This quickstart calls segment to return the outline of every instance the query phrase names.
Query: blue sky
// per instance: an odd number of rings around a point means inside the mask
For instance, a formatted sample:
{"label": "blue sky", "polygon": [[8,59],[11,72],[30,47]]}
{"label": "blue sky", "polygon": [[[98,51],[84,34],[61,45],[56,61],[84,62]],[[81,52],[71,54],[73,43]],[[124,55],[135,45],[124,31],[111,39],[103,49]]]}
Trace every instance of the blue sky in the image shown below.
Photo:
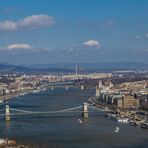
{"label": "blue sky", "polygon": [[147,15],[148,11],[148,0],[0,0],[0,63],[22,64],[45,63],[74,63],[105,62],[139,62],[148,63],[148,19]]}

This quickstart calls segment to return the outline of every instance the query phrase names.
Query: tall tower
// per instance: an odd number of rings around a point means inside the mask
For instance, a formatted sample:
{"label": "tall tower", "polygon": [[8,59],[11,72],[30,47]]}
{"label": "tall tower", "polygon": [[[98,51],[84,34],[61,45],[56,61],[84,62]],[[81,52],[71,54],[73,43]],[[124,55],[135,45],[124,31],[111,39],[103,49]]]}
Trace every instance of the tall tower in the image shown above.
{"label": "tall tower", "polygon": [[78,74],[77,65],[76,63],[75,70],[75,76],[77,77]]}

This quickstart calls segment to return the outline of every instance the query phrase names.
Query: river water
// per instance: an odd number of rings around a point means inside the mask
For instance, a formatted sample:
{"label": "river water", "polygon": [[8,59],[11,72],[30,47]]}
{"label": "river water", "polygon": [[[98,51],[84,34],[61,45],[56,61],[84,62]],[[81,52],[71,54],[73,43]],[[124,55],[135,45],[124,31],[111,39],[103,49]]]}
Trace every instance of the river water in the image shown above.
{"label": "river water", "polygon": [[[105,117],[104,118],[104,113],[100,112],[89,116],[89,118],[84,120],[81,116],[81,113],[64,113],[48,115],[25,115],[13,116],[11,121],[6,123],[4,119],[0,119],[0,138],[9,138],[16,139],[18,143],[33,145],[37,145],[33,147],[39,147],[41,148],[44,144],[44,147],[63,148],[92,148],[105,147],[109,148],[114,147],[132,147],[136,148],[148,147],[148,130],[137,127],[130,126],[129,124],[119,124],[115,121],[109,120]],[[58,88],[53,91],[48,90],[44,92],[41,92],[33,94],[29,94],[15,98],[13,98],[9,101],[9,105],[13,108],[24,110],[35,111],[51,111],[60,110],[77,106],[81,105],[88,100],[90,96],[94,95],[95,90],[82,90],[71,88],[67,91],[63,88]],[[114,132],[116,127],[120,129],[118,133]]]}

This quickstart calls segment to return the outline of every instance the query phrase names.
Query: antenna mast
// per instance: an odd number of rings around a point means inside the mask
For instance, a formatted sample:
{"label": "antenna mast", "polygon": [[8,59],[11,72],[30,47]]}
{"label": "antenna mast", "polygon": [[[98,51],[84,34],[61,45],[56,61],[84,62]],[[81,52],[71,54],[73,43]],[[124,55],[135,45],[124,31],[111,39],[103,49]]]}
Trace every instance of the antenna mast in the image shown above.
{"label": "antenna mast", "polygon": [[77,65],[76,63],[75,70],[75,74],[77,78],[78,72]]}

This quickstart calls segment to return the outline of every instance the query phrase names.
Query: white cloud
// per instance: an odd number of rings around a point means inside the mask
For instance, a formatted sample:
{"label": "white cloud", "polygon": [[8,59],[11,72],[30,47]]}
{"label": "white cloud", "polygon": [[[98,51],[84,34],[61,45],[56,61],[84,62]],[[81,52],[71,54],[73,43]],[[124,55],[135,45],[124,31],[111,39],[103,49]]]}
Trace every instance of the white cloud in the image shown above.
{"label": "white cloud", "polygon": [[100,48],[101,46],[99,41],[94,40],[90,40],[85,42],[82,44],[86,47]]}
{"label": "white cloud", "polygon": [[62,48],[61,47],[53,48],[48,48],[50,47],[46,48],[42,47],[41,48],[32,46],[29,44],[23,43],[15,44],[11,44],[4,47],[0,47],[0,51],[13,53],[28,52],[43,52],[41,53],[46,52],[46,53],[51,52],[56,52],[54,53],[61,52],[66,52],[70,53],[69,52],[81,53],[85,53],[89,52],[88,53],[93,51],[98,52],[99,49],[100,51],[101,46],[99,42],[99,41],[94,40],[91,40],[87,41],[80,45],[74,45],[66,46]]}
{"label": "white cloud", "polygon": [[134,35],[134,40],[139,40],[140,38],[137,34],[135,37]]}
{"label": "white cloud", "polygon": [[75,53],[73,52],[78,53],[85,53],[96,52],[100,51],[101,46],[99,41],[95,40],[89,40],[85,42],[80,45],[76,45],[66,46],[62,48],[57,49],[60,51],[61,50],[64,52],[71,52]]}
{"label": "white cloud", "polygon": [[11,44],[7,46],[6,49],[10,50],[21,49],[32,49],[33,47],[31,45],[27,44]]}
{"label": "white cloud", "polygon": [[102,28],[108,28],[114,26],[115,23],[112,21],[108,21],[106,22],[105,22],[102,24],[101,25]]}
{"label": "white cloud", "polygon": [[4,20],[6,21],[1,21],[0,24],[0,30],[9,31],[14,31],[18,29],[17,23],[14,22],[14,21]]}
{"label": "white cloud", "polygon": [[17,22],[18,26],[22,27],[23,28],[43,28],[41,27],[45,28],[50,26],[54,24],[55,23],[53,17],[46,15],[42,15],[43,14],[39,15],[35,15],[29,16]]}
{"label": "white cloud", "polygon": [[25,18],[21,19],[17,21],[8,20],[0,21],[0,30],[7,31],[13,31],[21,29],[32,29],[45,28],[49,27],[55,23],[54,18],[48,15],[44,14],[39,14],[41,15],[35,15],[29,16]]}
{"label": "white cloud", "polygon": [[145,33],[145,38],[148,38],[148,33]]}

